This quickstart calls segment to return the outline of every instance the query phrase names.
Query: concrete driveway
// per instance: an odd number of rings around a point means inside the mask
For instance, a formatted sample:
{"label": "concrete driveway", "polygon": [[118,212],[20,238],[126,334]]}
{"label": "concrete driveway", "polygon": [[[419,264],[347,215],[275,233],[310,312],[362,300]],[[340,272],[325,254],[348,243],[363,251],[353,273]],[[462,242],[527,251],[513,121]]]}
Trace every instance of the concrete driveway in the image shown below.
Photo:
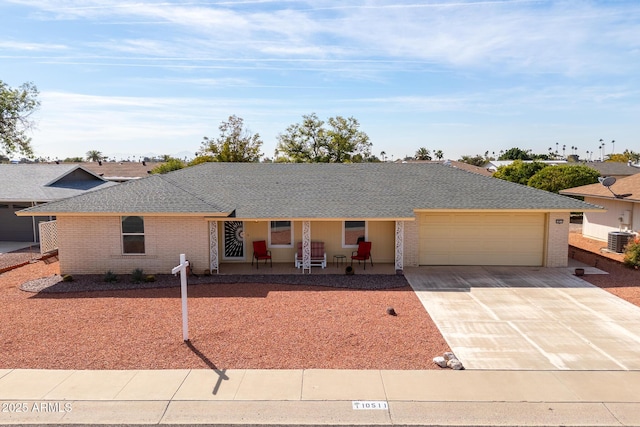
{"label": "concrete driveway", "polygon": [[[573,269],[517,267],[419,267],[405,269],[405,276],[453,351],[467,369],[562,370],[640,370],[640,308],[633,305],[573,275]],[[607,274],[590,266],[585,273]]]}

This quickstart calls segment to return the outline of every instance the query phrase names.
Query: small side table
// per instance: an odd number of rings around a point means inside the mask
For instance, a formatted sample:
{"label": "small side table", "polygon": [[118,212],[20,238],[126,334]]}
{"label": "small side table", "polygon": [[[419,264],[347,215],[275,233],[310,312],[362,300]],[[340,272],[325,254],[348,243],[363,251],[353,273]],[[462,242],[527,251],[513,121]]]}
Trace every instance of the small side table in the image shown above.
{"label": "small side table", "polygon": [[339,254],[341,255],[333,255],[333,257],[336,267],[338,267],[343,264],[346,263],[346,257],[347,256]]}

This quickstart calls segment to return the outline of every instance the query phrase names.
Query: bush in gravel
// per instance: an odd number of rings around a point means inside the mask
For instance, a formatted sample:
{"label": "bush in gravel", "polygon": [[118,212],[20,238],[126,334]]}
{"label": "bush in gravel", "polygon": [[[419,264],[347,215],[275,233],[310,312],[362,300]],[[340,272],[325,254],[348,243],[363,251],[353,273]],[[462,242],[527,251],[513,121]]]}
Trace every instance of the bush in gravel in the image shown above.
{"label": "bush in gravel", "polygon": [[629,242],[625,248],[624,263],[626,266],[637,269],[640,268],[640,237],[635,237],[635,239]]}
{"label": "bush in gravel", "polygon": [[131,282],[136,284],[141,283],[144,281],[144,274],[142,269],[136,268],[138,269],[133,270],[132,274],[131,275]]}
{"label": "bush in gravel", "polygon": [[117,275],[110,271],[107,271],[104,276],[103,281],[109,283],[116,283],[118,280]]}
{"label": "bush in gravel", "polygon": [[71,275],[67,274],[63,276],[62,277],[63,281],[66,282],[71,282],[73,281],[73,277]]}
{"label": "bush in gravel", "polygon": [[145,282],[149,283],[151,282],[155,282],[155,280],[156,280],[154,275],[148,275],[146,276],[145,277]]}

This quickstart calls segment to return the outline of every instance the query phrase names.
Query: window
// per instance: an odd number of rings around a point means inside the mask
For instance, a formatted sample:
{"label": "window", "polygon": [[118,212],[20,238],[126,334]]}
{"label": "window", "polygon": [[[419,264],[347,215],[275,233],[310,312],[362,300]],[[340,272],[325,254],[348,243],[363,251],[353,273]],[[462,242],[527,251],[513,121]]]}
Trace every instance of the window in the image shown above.
{"label": "window", "polygon": [[366,240],[367,232],[366,221],[344,221],[343,226],[343,238],[342,247],[358,247],[358,240]]}
{"label": "window", "polygon": [[293,226],[291,221],[270,221],[269,238],[269,247],[293,247]]}
{"label": "window", "polygon": [[143,217],[137,216],[126,216],[121,218],[122,230],[122,242],[123,254],[145,254],[144,220]]}

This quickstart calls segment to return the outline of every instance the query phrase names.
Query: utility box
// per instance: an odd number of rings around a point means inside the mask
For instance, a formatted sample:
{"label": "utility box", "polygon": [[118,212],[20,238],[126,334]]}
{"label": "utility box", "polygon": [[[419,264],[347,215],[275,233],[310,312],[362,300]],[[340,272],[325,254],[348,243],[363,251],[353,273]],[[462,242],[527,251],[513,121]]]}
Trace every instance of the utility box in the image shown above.
{"label": "utility box", "polygon": [[618,253],[623,253],[624,249],[628,242],[633,236],[633,233],[621,232],[608,232],[608,250]]}

